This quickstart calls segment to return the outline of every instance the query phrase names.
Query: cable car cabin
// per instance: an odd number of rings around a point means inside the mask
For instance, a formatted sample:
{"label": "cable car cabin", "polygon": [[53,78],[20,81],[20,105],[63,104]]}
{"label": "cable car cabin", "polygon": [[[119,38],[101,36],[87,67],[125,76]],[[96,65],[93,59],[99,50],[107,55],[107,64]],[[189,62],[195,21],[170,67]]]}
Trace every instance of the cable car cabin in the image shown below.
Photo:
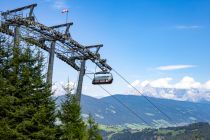
{"label": "cable car cabin", "polygon": [[103,84],[111,84],[113,81],[113,77],[111,73],[95,73],[94,76],[94,80],[93,78],[92,84],[96,85]]}

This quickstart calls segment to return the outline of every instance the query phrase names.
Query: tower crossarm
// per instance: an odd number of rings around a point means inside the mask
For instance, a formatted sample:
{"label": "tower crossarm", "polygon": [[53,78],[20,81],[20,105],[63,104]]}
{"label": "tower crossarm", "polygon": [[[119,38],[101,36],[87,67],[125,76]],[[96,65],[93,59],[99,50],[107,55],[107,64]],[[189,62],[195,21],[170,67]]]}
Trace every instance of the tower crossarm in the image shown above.
{"label": "tower crossarm", "polygon": [[51,27],[48,27],[40,23],[29,19],[19,17],[15,17],[11,19],[7,19],[5,22],[7,25],[18,26],[32,29],[33,31],[37,32],[46,37],[59,42],[62,44],[63,44],[63,48],[66,52],[71,51],[69,52],[74,52],[78,55],[83,57],[86,60],[90,60],[94,63],[103,71],[110,71],[112,68],[104,61],[105,60],[100,58],[100,55],[95,54],[94,52],[90,51],[90,48],[88,48],[80,44],[76,41],[74,40],[70,37],[66,35],[61,33],[62,32],[57,31]]}

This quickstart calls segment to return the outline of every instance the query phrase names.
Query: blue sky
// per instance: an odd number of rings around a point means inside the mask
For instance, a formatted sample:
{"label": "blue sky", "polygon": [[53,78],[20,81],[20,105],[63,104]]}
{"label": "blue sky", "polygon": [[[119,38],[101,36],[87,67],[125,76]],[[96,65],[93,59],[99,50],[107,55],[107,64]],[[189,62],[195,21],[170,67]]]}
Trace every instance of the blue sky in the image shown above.
{"label": "blue sky", "polygon": [[[69,8],[69,21],[75,22],[71,29],[72,37],[76,40],[85,45],[89,45],[101,43],[105,45],[101,50],[102,56],[108,59],[108,63],[114,68],[124,75],[129,81],[138,83],[140,84],[145,81],[150,81],[147,83],[158,82],[153,85],[166,86],[169,84],[174,87],[182,82],[188,86],[197,87],[204,87],[210,86],[210,63],[209,64],[210,56],[210,17],[210,0],[119,0],[33,0],[1,0],[0,5],[0,10],[3,11],[14,8],[33,3],[37,3],[38,7],[34,10],[39,21],[47,25],[53,25],[65,22],[65,15],[61,14],[62,9]],[[53,79],[54,83],[65,82],[68,77],[74,82],[77,80],[77,73],[64,63],[56,59]],[[113,85],[106,86],[113,94],[123,92],[129,87],[114,74],[115,79]],[[88,94],[92,94],[96,96],[102,96],[100,89],[91,85],[89,80],[85,78],[84,87],[84,93]],[[95,66],[88,62],[88,69],[93,70]]]}

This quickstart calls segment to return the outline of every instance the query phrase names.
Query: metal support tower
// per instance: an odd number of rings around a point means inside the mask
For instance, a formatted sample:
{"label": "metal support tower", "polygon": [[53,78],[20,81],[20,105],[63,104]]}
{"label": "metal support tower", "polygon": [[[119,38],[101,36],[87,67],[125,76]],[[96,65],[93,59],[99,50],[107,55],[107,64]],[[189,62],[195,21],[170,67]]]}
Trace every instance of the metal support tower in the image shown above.
{"label": "metal support tower", "polygon": [[78,82],[77,87],[76,93],[76,97],[79,103],[80,103],[81,99],[82,90],[83,80],[85,73],[85,65],[86,61],[85,60],[81,60],[81,64],[80,69]]}
{"label": "metal support tower", "polygon": [[17,25],[14,29],[14,45],[15,49],[17,47],[19,47],[20,39],[19,27]]}
{"label": "metal support tower", "polygon": [[[85,61],[89,60],[97,65],[101,70],[101,71],[108,72],[113,69],[106,63],[106,59],[101,58],[99,50],[103,45],[101,44],[97,45],[85,46],[81,44],[72,38],[69,31],[70,27],[73,23],[72,22],[53,26],[49,27],[37,21],[33,12],[37,4],[34,4],[22,7],[13,10],[9,10],[1,13],[0,22],[0,33],[10,36],[14,38],[14,46],[18,47],[21,39],[21,43],[25,42],[38,47],[49,53],[49,60],[47,78],[47,82],[52,86],[52,79],[54,63],[54,58],[56,54],[57,58],[66,63],[74,69],[80,72],[79,75],[78,86],[76,90],[77,91],[76,96],[80,102],[81,96],[83,79],[85,72]],[[26,16],[22,14],[18,14],[18,12],[26,13],[25,10],[29,10]],[[81,63],[79,66],[76,62],[78,59]]]}
{"label": "metal support tower", "polygon": [[47,80],[48,84],[52,87],[52,81],[53,71],[54,61],[55,47],[56,41],[52,41],[51,44],[49,55],[49,61],[48,65]]}

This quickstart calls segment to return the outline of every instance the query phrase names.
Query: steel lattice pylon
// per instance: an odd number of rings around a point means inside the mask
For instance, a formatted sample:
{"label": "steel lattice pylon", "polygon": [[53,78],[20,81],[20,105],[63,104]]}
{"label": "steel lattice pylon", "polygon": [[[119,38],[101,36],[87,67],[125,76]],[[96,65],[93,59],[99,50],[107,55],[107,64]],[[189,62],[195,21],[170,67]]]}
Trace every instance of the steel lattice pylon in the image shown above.
{"label": "steel lattice pylon", "polygon": [[[13,10],[9,10],[1,13],[0,32],[7,35],[14,37],[14,46],[17,47],[19,42],[23,41],[31,44],[41,48],[46,51],[50,53],[49,59],[48,70],[48,74],[47,79],[48,83],[52,85],[52,79],[54,59],[54,54],[58,58],[66,63],[76,70],[80,71],[80,75],[78,83],[77,96],[80,101],[83,77],[85,73],[85,60],[89,60],[96,64],[102,71],[107,72],[111,71],[113,69],[106,63],[106,59],[103,59],[100,57],[99,50],[103,45],[84,46],[79,43],[72,38],[69,31],[70,27],[74,23],[67,23],[59,25],[49,27],[38,22],[35,17],[33,11],[37,4],[30,5],[19,8]],[[76,60],[81,60],[81,65],[76,64]],[[64,32],[57,31],[63,28]],[[22,14],[26,11],[26,15]]]}

